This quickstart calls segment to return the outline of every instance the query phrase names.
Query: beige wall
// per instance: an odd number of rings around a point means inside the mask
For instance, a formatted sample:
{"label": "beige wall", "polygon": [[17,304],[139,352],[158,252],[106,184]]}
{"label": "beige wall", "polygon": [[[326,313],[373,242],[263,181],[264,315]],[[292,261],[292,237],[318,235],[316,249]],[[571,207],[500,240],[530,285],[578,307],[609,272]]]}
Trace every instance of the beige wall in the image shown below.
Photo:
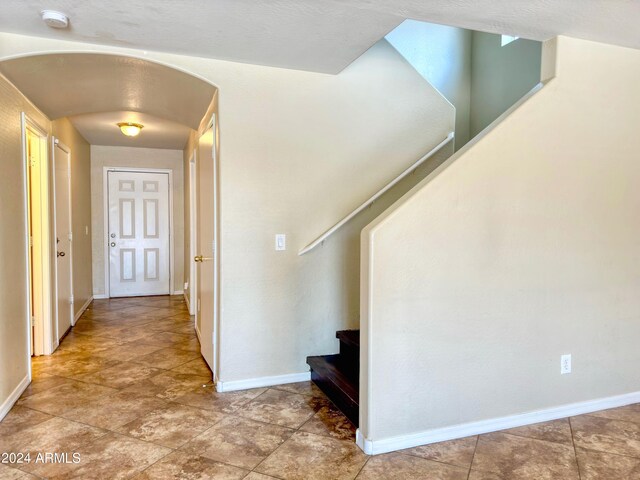
{"label": "beige wall", "polygon": [[21,128],[21,113],[25,112],[37,123],[49,131],[50,125],[48,119],[28,102],[4,77],[0,76],[0,158],[2,162],[2,174],[0,178],[0,249],[3,253],[0,271],[0,366],[0,412],[8,406],[5,402],[18,386],[28,375],[29,362],[27,296],[27,283],[24,191],[25,186]]}
{"label": "beige wall", "polygon": [[[638,377],[640,325],[640,222],[639,112],[640,51],[562,37],[558,39],[557,76],[471,148],[460,152],[363,231],[362,299],[363,361],[361,396],[365,398],[360,425],[364,437],[375,442],[393,442],[393,437],[428,434],[437,429],[639,391]],[[573,355],[573,373],[560,376],[560,355]]]}
{"label": "beige wall", "polygon": [[[441,141],[453,129],[454,109],[410,67],[390,45],[382,41],[339,75],[331,76],[256,67],[237,67],[223,75],[213,70],[210,77],[220,85],[222,267],[222,305],[220,379],[225,382],[309,371],[305,356],[337,352],[336,330],[358,326],[358,240],[348,228],[316,250],[300,258],[297,251],[352,210],[403,169]],[[288,249],[282,253],[274,250],[274,234],[287,234]],[[363,215],[349,227],[364,226]],[[381,201],[370,213],[381,207]]]}
{"label": "beige wall", "polygon": [[172,283],[173,290],[181,293],[183,289],[184,229],[184,216],[183,169],[182,151],[178,150],[103,146],[91,145],[91,187],[93,274],[93,295],[103,295],[105,291],[104,243],[106,239],[104,231],[103,167],[127,167],[171,169],[173,178],[173,191],[174,256],[172,260],[174,269]]}
{"label": "beige wall", "polygon": [[79,133],[66,117],[52,122],[52,134],[71,149],[71,185],[73,248],[73,281],[74,313],[78,314],[82,308],[92,296],[92,247],[91,224],[91,176],[90,145]]}
{"label": "beige wall", "polygon": [[[105,51],[135,55],[173,65],[204,77],[219,87],[219,117],[221,149],[222,313],[220,335],[220,379],[224,382],[306,372],[305,356],[337,351],[335,330],[358,324],[358,233],[343,231],[341,235],[351,235],[350,243],[339,234],[312,253],[299,258],[297,251],[375,192],[378,188],[441,141],[454,126],[454,110],[390,45],[382,41],[337,76],[151,52],[145,52],[0,33],[0,56],[42,51]],[[274,251],[274,234],[287,233],[288,251]],[[104,274],[94,264],[94,277],[99,283]],[[92,208],[101,208],[96,202],[95,189]]]}

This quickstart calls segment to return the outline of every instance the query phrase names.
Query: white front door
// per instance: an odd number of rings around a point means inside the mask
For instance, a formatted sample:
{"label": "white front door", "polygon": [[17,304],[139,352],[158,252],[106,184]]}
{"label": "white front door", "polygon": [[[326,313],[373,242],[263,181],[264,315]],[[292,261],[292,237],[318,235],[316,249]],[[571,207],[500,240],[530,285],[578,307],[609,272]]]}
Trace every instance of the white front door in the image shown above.
{"label": "white front door", "polygon": [[153,295],[170,294],[170,260],[169,177],[168,173],[133,172],[127,171],[108,171],[108,232],[110,297]]}
{"label": "white front door", "polygon": [[217,280],[218,261],[216,244],[217,238],[217,168],[213,129],[209,128],[199,139],[198,150],[197,180],[198,211],[197,220],[198,231],[197,248],[199,253],[198,262],[196,289],[197,305],[196,321],[200,334],[201,354],[215,375],[216,370],[214,346],[217,314],[218,289]]}
{"label": "white front door", "polygon": [[54,193],[55,231],[57,258],[56,262],[57,322],[57,340],[61,339],[71,326],[73,321],[72,258],[71,195],[70,180],[70,150],[58,141],[54,141]]}

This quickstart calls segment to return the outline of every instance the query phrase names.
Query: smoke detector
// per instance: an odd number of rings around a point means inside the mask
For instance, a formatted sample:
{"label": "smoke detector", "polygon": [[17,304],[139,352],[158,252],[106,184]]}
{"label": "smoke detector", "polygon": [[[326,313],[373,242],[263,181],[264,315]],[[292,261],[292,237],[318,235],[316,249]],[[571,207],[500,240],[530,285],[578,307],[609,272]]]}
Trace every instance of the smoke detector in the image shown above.
{"label": "smoke detector", "polygon": [[43,10],[41,13],[42,20],[50,27],[58,29],[63,29],[68,27],[69,21],[68,17],[63,13],[58,11],[50,10]]}

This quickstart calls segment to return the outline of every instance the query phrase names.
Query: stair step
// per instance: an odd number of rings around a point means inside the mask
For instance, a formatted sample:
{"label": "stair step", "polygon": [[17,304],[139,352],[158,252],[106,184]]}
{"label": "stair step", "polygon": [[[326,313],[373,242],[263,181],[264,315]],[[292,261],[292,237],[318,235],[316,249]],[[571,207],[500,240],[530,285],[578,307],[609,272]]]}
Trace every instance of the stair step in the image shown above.
{"label": "stair step", "polygon": [[359,388],[358,379],[345,373],[343,361],[340,354],[335,355],[313,356],[307,357],[307,363],[311,368],[311,379],[343,413],[354,425],[358,426],[359,392]]}
{"label": "stair step", "polygon": [[343,343],[351,347],[354,347],[359,349],[360,345],[360,330],[344,330],[336,332],[336,337]]}

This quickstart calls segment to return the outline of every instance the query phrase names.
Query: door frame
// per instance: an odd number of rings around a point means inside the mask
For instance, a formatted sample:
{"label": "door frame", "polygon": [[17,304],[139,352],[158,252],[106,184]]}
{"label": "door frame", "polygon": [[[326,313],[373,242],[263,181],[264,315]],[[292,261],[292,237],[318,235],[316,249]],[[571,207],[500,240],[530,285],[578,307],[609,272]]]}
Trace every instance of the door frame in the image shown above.
{"label": "door frame", "polygon": [[[189,292],[188,305],[190,315],[197,315],[197,265],[193,258],[197,255],[197,234],[198,236],[197,223],[198,219],[197,214],[197,150],[195,147],[189,160],[189,227],[190,231],[189,254],[187,258],[189,259]],[[197,320],[196,322],[196,332],[197,330]]]}
{"label": "door frame", "polygon": [[220,206],[221,200],[220,164],[219,159],[219,125],[217,115],[214,111],[210,123],[210,128],[212,129],[213,137],[212,153],[215,195],[214,196],[214,233],[215,249],[214,256],[215,260],[214,277],[214,303],[213,336],[213,352],[214,366],[213,373],[214,381],[218,382],[220,367],[220,350],[221,314],[222,286],[221,282],[222,276],[222,269],[221,214]]}
{"label": "door frame", "polygon": [[[220,208],[221,188],[219,154],[219,126],[216,113],[214,112],[204,128],[197,132],[197,141],[211,128],[213,136],[212,150],[214,197],[213,220],[213,269],[214,276],[213,281],[213,303],[212,336],[210,340],[213,344],[213,361],[212,370],[214,383],[218,382],[220,367],[221,310],[222,288],[221,280],[222,274],[221,215]],[[197,327],[197,321],[200,314],[200,309],[196,307],[196,330],[199,340],[203,341]],[[198,255],[206,252],[200,244]],[[196,300],[199,301],[196,290]],[[199,242],[199,232],[197,237]],[[202,160],[198,158],[198,162]]]}
{"label": "door frame", "polygon": [[103,166],[103,234],[107,240],[103,243],[105,290],[104,298],[110,298],[110,278],[109,241],[109,209],[108,172],[150,173],[168,174],[169,212],[169,295],[176,295],[174,283],[174,264],[175,260],[174,241],[175,236],[174,234],[173,171],[169,169],[143,168],[127,167],[117,167]]}
{"label": "door frame", "polygon": [[[71,297],[70,298],[70,324],[72,328],[75,324],[74,292],[73,283],[73,226],[72,207],[73,201],[71,183],[71,159],[72,153],[70,148],[54,136],[52,136],[51,147],[52,169],[52,188],[53,192],[52,199],[52,210],[53,214],[52,229],[53,232],[52,237],[55,247],[55,251],[57,251],[57,246],[55,239],[59,237],[57,229],[56,180],[56,164],[57,160],[56,153],[56,146],[69,155],[67,167],[68,175],[66,184],[68,192],[69,204],[68,208],[69,222],[69,230],[70,234],[69,241],[70,246],[68,255],[70,266],[70,273],[69,277]],[[54,345],[59,343],[60,332],[58,330],[60,312],[58,310],[58,288],[59,280],[58,275],[57,260],[54,264],[54,285],[55,313],[54,322],[56,335],[54,341]]]}
{"label": "door frame", "polygon": [[[49,355],[54,351],[52,308],[52,263],[50,185],[49,136],[48,131],[24,112],[21,112],[21,133],[23,172],[24,183],[23,187],[24,197],[25,229],[24,233],[26,260],[26,308],[27,316],[26,321],[28,336],[28,351],[30,356]],[[32,179],[28,164],[29,160],[27,141],[27,132],[33,133],[39,138],[41,149],[39,172],[39,178],[34,179],[40,184],[39,218],[33,218],[38,222],[40,235],[33,237],[33,249],[38,252],[41,265],[32,265],[31,254],[30,222],[32,221],[31,188]],[[38,269],[39,282],[34,281],[32,267]],[[29,376],[31,379],[31,364],[29,360]],[[32,304],[37,305],[37,309],[32,309]]]}

